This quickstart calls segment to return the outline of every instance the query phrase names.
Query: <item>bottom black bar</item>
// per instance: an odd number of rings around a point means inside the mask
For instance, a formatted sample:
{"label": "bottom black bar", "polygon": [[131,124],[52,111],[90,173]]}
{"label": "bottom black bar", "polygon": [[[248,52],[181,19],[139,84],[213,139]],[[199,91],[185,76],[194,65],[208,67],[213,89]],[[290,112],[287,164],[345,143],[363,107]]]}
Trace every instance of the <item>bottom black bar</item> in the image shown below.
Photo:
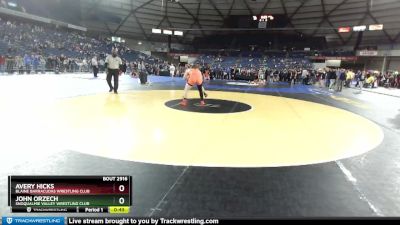
{"label": "bottom black bar", "polygon": [[187,218],[183,219],[171,218],[144,218],[122,217],[68,217],[66,224],[69,225],[79,225],[83,224],[88,225],[97,225],[101,224],[108,225],[134,225],[143,224],[150,225],[171,224],[185,224],[214,225],[221,224],[219,219],[207,219]]}
{"label": "bottom black bar", "polygon": [[96,225],[100,224],[107,225],[137,225],[141,224],[152,225],[177,224],[188,224],[211,225],[236,224],[262,224],[264,225],[269,222],[274,222],[286,224],[289,223],[297,224],[301,223],[308,224],[317,224],[319,225],[328,223],[348,224],[354,225],[354,222],[360,221],[360,222],[369,220],[374,221],[379,221],[380,223],[391,222],[398,224],[399,218],[369,217],[361,218],[281,218],[259,219],[234,220],[226,219],[214,219],[210,218],[206,219],[190,218],[144,218],[122,217],[68,217],[65,225]]}

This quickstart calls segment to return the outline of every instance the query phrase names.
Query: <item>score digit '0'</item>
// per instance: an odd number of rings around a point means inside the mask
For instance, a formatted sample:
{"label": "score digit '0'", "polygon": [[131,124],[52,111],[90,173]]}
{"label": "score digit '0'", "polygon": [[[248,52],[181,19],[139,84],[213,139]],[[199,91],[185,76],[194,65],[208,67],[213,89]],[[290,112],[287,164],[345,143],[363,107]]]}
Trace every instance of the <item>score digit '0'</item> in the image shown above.
{"label": "score digit '0'", "polygon": [[124,197],[120,197],[118,201],[119,201],[119,204],[123,205],[125,202],[125,198]]}

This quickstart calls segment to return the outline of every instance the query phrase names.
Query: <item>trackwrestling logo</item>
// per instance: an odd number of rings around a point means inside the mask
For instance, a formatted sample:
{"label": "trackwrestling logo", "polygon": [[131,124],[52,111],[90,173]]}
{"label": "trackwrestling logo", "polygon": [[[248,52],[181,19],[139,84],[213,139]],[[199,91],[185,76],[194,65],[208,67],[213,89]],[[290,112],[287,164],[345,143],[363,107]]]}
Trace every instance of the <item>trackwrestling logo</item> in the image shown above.
{"label": "trackwrestling logo", "polygon": [[2,220],[3,225],[51,225],[64,225],[65,218],[63,217],[3,217]]}

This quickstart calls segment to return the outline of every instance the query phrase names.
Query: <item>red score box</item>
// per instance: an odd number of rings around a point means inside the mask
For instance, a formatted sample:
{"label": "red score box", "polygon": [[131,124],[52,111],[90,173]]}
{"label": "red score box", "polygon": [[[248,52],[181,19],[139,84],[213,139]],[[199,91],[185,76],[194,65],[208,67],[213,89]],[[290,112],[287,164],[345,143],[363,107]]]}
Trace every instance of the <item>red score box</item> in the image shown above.
{"label": "red score box", "polygon": [[24,194],[45,195],[50,195],[48,194],[57,195],[93,195],[116,194],[129,194],[129,186],[123,183],[119,184],[118,183],[114,184],[110,183],[110,185],[77,185],[63,184],[59,184],[53,189],[31,189],[23,191],[17,194]]}
{"label": "red score box", "polygon": [[339,27],[338,30],[339,33],[349,33],[351,30],[351,28],[349,27]]}

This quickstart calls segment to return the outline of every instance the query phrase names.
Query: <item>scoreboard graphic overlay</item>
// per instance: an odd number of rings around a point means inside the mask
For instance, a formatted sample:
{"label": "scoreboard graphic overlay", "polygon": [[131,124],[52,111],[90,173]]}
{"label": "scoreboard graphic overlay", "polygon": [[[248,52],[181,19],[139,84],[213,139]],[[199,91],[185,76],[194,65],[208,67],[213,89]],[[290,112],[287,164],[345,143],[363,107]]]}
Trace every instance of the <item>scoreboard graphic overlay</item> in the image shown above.
{"label": "scoreboard graphic overlay", "polygon": [[9,199],[8,203],[12,213],[106,213],[128,213],[132,202],[132,176],[8,176],[8,191]]}

